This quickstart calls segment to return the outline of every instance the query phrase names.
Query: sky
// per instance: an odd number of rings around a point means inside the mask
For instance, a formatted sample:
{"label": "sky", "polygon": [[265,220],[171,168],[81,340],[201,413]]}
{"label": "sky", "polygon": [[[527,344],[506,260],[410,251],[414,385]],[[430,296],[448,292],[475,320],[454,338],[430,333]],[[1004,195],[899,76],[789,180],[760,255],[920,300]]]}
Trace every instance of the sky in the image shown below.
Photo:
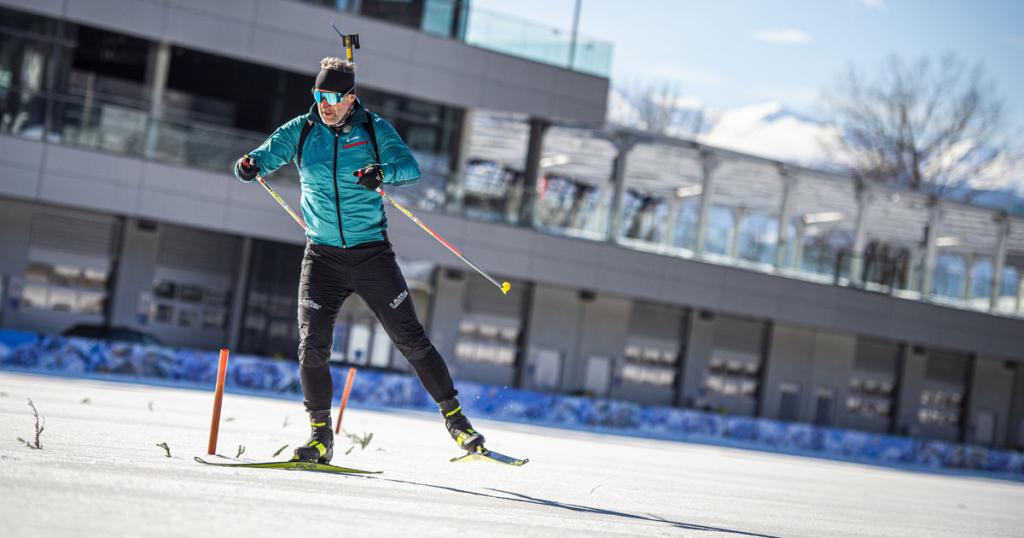
{"label": "sky", "polygon": [[[1006,125],[1010,132],[1024,136],[1024,0],[783,0],[582,0],[579,34],[612,42],[615,46],[611,78],[614,86],[639,81],[673,81],[684,95],[692,96],[713,112],[776,100],[789,109],[815,117],[821,115],[819,99],[822,90],[832,87],[851,64],[869,73],[877,71],[892,53],[911,58],[954,52],[969,62],[982,62],[1007,110]],[[549,26],[571,29],[575,0],[472,0],[474,7],[505,13]]]}

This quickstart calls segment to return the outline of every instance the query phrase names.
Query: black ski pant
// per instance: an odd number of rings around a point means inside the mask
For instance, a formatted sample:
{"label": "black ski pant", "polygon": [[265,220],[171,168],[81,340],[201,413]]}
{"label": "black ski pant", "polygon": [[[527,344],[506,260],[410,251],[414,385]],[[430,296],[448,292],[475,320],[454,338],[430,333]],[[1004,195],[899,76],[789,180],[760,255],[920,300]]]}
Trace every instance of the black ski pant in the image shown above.
{"label": "black ski pant", "polygon": [[307,243],[303,257],[298,297],[298,312],[300,377],[307,411],[330,409],[333,395],[332,380],[328,364],[333,337],[335,319],[345,299],[354,292],[364,300],[396,346],[413,367],[423,385],[436,402],[455,397],[456,393],[449,371],[442,357],[431,343],[417,317],[407,286],[389,242],[381,241],[345,248]]}

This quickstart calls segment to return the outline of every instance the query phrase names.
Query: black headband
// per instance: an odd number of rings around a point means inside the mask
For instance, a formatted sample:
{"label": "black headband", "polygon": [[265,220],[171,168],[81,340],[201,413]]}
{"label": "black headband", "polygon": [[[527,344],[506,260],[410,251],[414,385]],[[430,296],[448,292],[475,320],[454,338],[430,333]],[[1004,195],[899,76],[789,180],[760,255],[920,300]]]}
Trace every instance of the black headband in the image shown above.
{"label": "black headband", "polygon": [[334,69],[321,69],[316,78],[314,88],[320,90],[331,91],[341,93],[345,93],[354,87],[355,81],[354,73],[349,71]]}

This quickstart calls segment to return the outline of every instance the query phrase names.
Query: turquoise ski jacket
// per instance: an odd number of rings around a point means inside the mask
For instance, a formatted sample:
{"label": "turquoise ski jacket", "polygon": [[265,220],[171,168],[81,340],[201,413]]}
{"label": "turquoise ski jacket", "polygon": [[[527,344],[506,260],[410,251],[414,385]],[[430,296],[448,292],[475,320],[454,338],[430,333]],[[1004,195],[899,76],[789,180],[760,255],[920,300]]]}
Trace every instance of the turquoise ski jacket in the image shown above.
{"label": "turquoise ski jacket", "polygon": [[306,234],[310,241],[317,244],[348,248],[364,243],[384,240],[387,223],[382,196],[357,184],[353,172],[376,162],[374,147],[365,125],[368,120],[372,121],[379,149],[384,185],[396,185],[417,181],[420,176],[418,164],[406,144],[386,120],[367,110],[357,101],[357,107],[343,129],[336,130],[324,125],[314,104],[308,114],[296,117],[275,130],[263,144],[249,153],[259,166],[260,174],[265,177],[290,161],[296,161],[300,136],[306,121],[313,122],[302,149],[299,171],[301,182],[301,211],[307,227]]}

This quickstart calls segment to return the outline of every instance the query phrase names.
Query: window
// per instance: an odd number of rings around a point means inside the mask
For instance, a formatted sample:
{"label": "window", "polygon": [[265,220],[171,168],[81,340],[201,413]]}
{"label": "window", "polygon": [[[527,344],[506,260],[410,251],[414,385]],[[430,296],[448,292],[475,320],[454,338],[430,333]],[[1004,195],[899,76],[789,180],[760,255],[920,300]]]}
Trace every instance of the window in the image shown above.
{"label": "window", "polygon": [[846,403],[846,409],[848,413],[867,418],[889,418],[893,408],[893,397],[894,385],[891,381],[873,377],[864,378],[856,376],[849,381]]}
{"label": "window", "polygon": [[709,211],[708,218],[706,236],[704,248],[706,253],[725,255],[729,253],[732,238],[735,233],[733,213],[731,209],[723,206],[712,206]]}
{"label": "window", "polygon": [[221,330],[227,326],[227,312],[229,292],[223,289],[213,289],[190,283],[178,282],[168,279],[157,279],[153,285],[154,301],[150,308],[150,315],[153,323],[189,328],[199,328],[213,330]]}
{"label": "window", "polygon": [[108,275],[106,269],[87,268],[66,264],[53,264],[42,262],[30,262],[25,275],[26,284],[23,289],[21,299],[25,307],[32,308],[90,315],[102,315],[105,300]]}
{"label": "window", "polygon": [[923,425],[934,425],[944,427],[958,427],[960,419],[962,396],[960,392],[949,390],[925,389],[920,393],[917,417],[919,423]]}
{"label": "window", "polygon": [[634,341],[628,343],[624,351],[625,362],[620,371],[621,380],[632,383],[662,386],[671,386],[675,384],[676,372],[677,352],[663,345],[641,344]]}
{"label": "window", "polygon": [[513,319],[490,319],[469,317],[462,320],[459,325],[459,335],[455,349],[455,355],[460,361],[472,363],[485,363],[509,367],[514,366],[518,350],[517,340],[519,333],[518,321]]}
{"label": "window", "polygon": [[745,355],[722,350],[716,350],[709,361],[706,375],[704,381],[704,387],[709,394],[716,394],[720,396],[740,397],[750,399],[755,398],[759,385],[760,362],[755,355],[741,356]]}
{"label": "window", "polygon": [[774,262],[778,225],[778,217],[760,214],[744,214],[738,228],[739,238],[738,257],[750,261],[768,264]]}
{"label": "window", "polygon": [[623,381],[639,384],[645,384],[659,386],[674,386],[676,374],[674,370],[661,367],[656,367],[632,363],[625,363],[621,369],[620,376]]}

